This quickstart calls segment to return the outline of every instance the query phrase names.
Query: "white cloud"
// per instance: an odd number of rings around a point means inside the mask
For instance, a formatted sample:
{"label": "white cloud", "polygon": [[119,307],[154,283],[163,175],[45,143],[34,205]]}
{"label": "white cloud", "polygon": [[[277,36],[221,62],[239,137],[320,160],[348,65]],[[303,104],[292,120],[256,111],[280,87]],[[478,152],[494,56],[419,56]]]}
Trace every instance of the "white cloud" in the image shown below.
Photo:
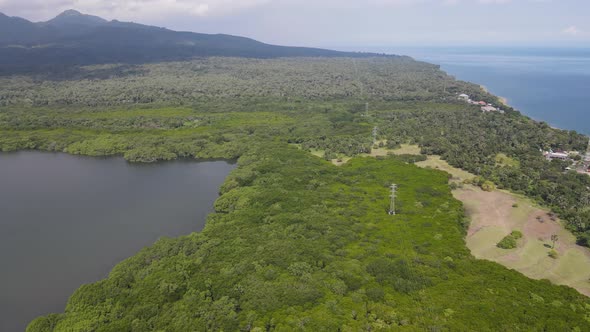
{"label": "white cloud", "polygon": [[478,0],[479,3],[484,4],[502,4],[509,3],[512,1],[510,0]]}
{"label": "white cloud", "polygon": [[[365,4],[386,5],[394,6],[407,5],[414,5],[422,3],[427,2],[426,0],[370,0],[365,2]],[[359,1],[352,1],[355,2],[359,3]]]}
{"label": "white cloud", "polygon": [[580,34],[581,32],[577,27],[572,25],[562,30],[562,33],[572,36],[576,36]]}
{"label": "white cloud", "polygon": [[422,5],[429,5],[454,6],[463,4],[482,5],[498,5],[514,3],[545,3],[553,0],[0,0],[0,11],[33,20],[46,20],[67,9],[73,9],[110,19],[142,21],[160,21],[164,19],[182,16],[192,16],[197,17],[230,15],[244,10],[273,4],[278,8],[282,5],[288,4],[292,6],[311,7],[356,8],[363,9],[374,7],[404,7]]}
{"label": "white cloud", "polygon": [[6,11],[7,14],[21,16],[34,20],[45,20],[67,9],[73,9],[111,19],[132,20],[138,20],[180,15],[207,16],[222,15],[269,3],[273,0],[118,0],[114,1],[88,0],[0,0],[0,11]]}

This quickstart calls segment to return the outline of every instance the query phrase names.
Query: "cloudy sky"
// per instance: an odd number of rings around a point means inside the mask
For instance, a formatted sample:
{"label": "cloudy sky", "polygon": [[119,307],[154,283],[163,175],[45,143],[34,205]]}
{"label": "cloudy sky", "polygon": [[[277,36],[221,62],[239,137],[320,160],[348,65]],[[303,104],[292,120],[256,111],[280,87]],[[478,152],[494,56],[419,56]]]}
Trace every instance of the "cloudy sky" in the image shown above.
{"label": "cloudy sky", "polygon": [[109,19],[117,19],[161,26],[173,29],[210,33],[226,33],[251,37],[265,42],[290,45],[334,47],[350,47],[404,45],[567,45],[590,46],[590,0],[0,0],[0,11],[11,16],[19,16],[35,21],[47,20],[62,11],[70,8]]}

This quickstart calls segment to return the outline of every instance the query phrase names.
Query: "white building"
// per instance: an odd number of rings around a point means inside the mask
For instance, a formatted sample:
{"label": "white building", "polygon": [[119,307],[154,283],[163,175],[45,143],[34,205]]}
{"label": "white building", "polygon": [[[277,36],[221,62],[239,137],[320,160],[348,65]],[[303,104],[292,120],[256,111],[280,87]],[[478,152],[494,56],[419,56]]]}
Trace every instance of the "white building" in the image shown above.
{"label": "white building", "polygon": [[556,159],[565,160],[569,159],[569,154],[564,152],[550,152],[546,154],[546,157],[549,159]]}

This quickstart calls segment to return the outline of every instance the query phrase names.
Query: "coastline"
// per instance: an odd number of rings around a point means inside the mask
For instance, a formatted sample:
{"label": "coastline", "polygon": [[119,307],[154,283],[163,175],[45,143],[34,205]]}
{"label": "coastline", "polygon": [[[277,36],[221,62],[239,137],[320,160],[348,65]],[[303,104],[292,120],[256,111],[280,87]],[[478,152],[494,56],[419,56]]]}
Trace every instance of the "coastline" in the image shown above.
{"label": "coastline", "polygon": [[[492,91],[499,105],[504,104],[518,110],[522,114],[540,122],[544,122],[565,130],[574,130],[590,137],[590,129],[588,120],[588,94],[582,87],[590,81],[590,73],[587,61],[590,57],[586,54],[575,60],[566,61],[555,54],[542,47],[532,52],[523,48],[515,47],[503,47],[453,49],[426,47],[422,49],[407,50],[421,60],[440,65],[441,69],[457,79],[476,84],[484,91]],[[561,51],[572,52],[571,47],[564,47]],[[542,58],[538,57],[539,53],[548,56]]]}
{"label": "coastline", "polygon": [[[481,84],[478,84],[483,91],[492,95],[496,96],[504,106],[514,108],[514,107],[510,105],[508,100],[506,97],[498,96],[493,93],[489,91],[487,87]],[[561,128],[548,124],[552,129],[568,131],[571,129],[567,129]],[[543,120],[535,118],[533,116],[525,114],[528,117],[538,122],[547,122]],[[587,135],[583,133],[579,133],[581,134],[588,137],[590,140],[590,135]],[[523,114],[525,113],[520,112]]]}
{"label": "coastline", "polygon": [[[481,84],[478,84],[483,91],[492,95],[496,96],[504,106],[514,108],[508,104],[508,99],[504,97],[495,95],[488,90],[487,87]],[[549,126],[551,128],[557,130],[566,131],[570,131],[567,129],[565,129],[554,126],[546,122]],[[589,145],[587,150],[585,151],[590,154],[590,135],[588,135],[583,133],[579,133],[585,136],[589,139]],[[529,115],[524,115],[530,118],[534,121],[540,122],[544,122],[544,120],[536,119]],[[584,172],[580,174],[585,174],[589,176],[590,176],[590,172]],[[589,294],[585,294],[589,296],[590,296],[590,292]]]}
{"label": "coastline", "polygon": [[[509,102],[507,98],[505,97],[500,96],[496,96],[504,106],[509,107],[513,107],[509,105]],[[494,95],[494,94],[489,91],[486,86],[479,84],[480,88],[485,92]]]}

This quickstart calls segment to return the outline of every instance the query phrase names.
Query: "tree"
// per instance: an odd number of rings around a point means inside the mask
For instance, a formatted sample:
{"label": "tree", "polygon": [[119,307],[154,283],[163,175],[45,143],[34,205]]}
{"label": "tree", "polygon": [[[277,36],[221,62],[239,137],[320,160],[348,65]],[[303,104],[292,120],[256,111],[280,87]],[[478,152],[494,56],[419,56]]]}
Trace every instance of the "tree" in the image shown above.
{"label": "tree", "polygon": [[482,190],[489,192],[493,191],[497,188],[496,187],[493,182],[489,181],[485,181],[481,186]]}
{"label": "tree", "polygon": [[552,236],[551,234],[552,248],[553,249],[555,248],[555,244],[558,240],[558,236],[557,234],[553,234]]}

